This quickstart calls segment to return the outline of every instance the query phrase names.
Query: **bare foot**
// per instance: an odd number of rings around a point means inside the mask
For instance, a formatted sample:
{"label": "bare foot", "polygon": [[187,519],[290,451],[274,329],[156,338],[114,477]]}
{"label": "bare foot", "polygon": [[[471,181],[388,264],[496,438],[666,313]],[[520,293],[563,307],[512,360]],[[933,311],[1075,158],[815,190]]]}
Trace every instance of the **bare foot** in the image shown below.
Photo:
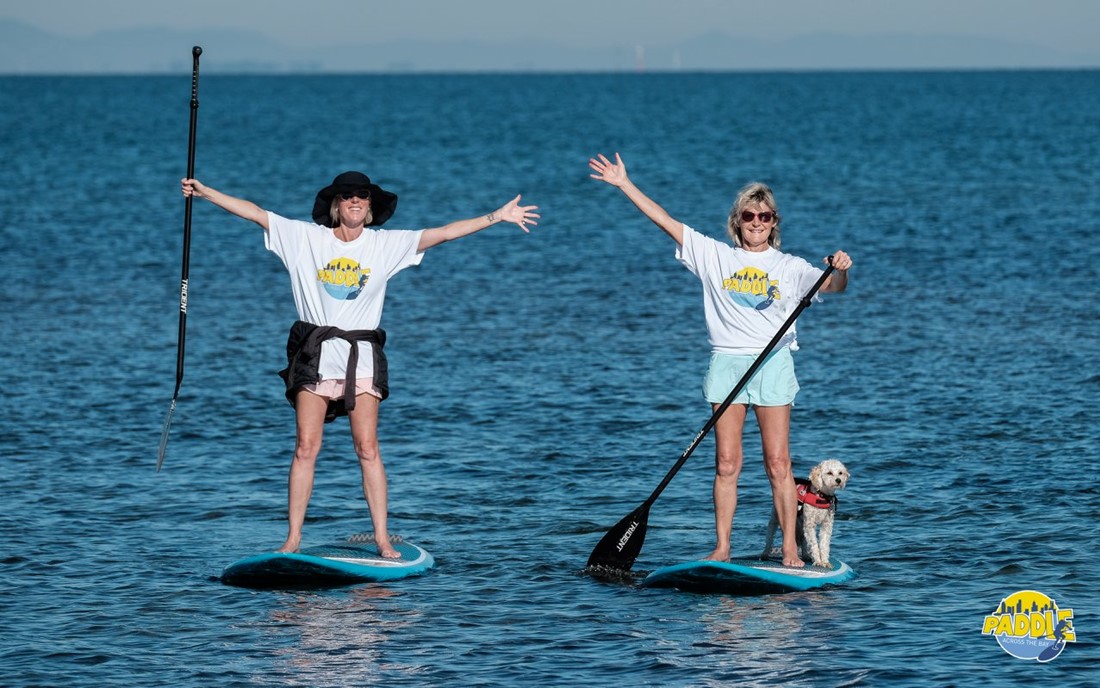
{"label": "bare foot", "polygon": [[381,544],[378,545],[378,554],[382,556],[383,559],[401,559],[401,553],[397,552],[393,545],[390,545],[388,539],[384,539]]}
{"label": "bare foot", "polygon": [[388,537],[379,538],[376,534],[375,538],[375,542],[380,555],[384,558],[391,559],[397,559],[401,558],[401,554],[392,546]]}
{"label": "bare foot", "polygon": [[701,560],[708,561],[729,562],[729,547],[724,548],[717,548]]}
{"label": "bare foot", "polygon": [[278,553],[295,553],[299,551],[300,539],[298,538],[288,538],[286,542],[279,548],[275,551]]}
{"label": "bare foot", "polygon": [[805,566],[805,562],[798,556],[797,552],[792,555],[784,552],[783,557],[783,566],[801,568]]}

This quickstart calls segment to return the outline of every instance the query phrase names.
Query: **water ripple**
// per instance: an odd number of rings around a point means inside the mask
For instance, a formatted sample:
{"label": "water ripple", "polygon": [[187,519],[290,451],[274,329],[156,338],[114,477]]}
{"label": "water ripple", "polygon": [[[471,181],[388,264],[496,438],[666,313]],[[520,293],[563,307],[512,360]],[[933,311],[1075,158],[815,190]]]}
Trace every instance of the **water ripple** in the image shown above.
{"label": "water ripple", "polygon": [[[224,586],[217,578],[227,562],[281,543],[294,416],[278,388],[285,328],[294,316],[284,274],[255,231],[201,203],[195,208],[185,377],[162,473],[152,468],[175,373],[180,246],[179,155],[186,124],[175,77],[0,79],[6,167],[0,169],[1,363],[7,373],[0,452],[10,502],[0,516],[8,547],[0,561],[5,685],[345,686],[350,685],[778,685],[1016,685],[1029,670],[980,633],[982,619],[1015,590],[1041,590],[1086,620],[1096,603],[1089,524],[1098,482],[1081,476],[1100,460],[1093,418],[1100,391],[1095,265],[1100,264],[1096,72],[1002,73],[883,74],[212,77],[204,84],[202,177],[297,217],[335,165],[364,166],[403,195],[394,227],[428,226],[493,207],[511,187],[542,207],[544,222],[528,237],[500,227],[439,249],[394,281],[386,307],[393,395],[383,406],[379,434],[389,476],[391,529],[430,549],[439,566],[423,578],[384,585],[258,592]],[[608,580],[582,570],[590,550],[609,527],[643,501],[707,419],[699,389],[707,352],[697,282],[674,261],[672,246],[625,201],[588,180],[584,161],[599,149],[624,151],[636,179],[686,221],[720,238],[732,188],[752,177],[770,180],[786,209],[784,248],[810,257],[845,246],[858,260],[849,292],[812,307],[799,319],[801,393],[793,413],[791,449],[799,475],[825,456],[840,456],[853,472],[837,516],[833,551],[860,574],[844,589],[747,599],[638,588],[645,571],[707,553],[712,543],[713,439],[707,438],[653,507],[645,546],[631,575]],[[370,530],[346,422],[327,427],[305,533],[312,544]],[[756,552],[772,506],[754,425],[749,424],[734,549]],[[330,140],[302,133],[343,130],[342,114],[285,103],[318,103],[345,92],[372,132],[365,150],[336,161]],[[1077,641],[1043,672],[1060,686],[1090,685],[1095,641],[1083,623]],[[1047,220],[1058,229],[1058,254],[1034,253],[1036,189],[1058,189]],[[42,224],[54,210],[40,190],[64,177],[83,218],[77,225]],[[140,218],[124,212],[133,199],[146,199]],[[767,90],[769,99],[728,97]]]}

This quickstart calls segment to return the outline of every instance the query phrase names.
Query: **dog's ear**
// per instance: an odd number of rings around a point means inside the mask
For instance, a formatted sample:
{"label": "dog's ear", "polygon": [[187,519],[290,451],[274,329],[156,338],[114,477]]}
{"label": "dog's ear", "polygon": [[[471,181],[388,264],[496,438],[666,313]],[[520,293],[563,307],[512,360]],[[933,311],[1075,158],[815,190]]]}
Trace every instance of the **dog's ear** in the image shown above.
{"label": "dog's ear", "polygon": [[812,486],[816,489],[820,489],[822,485],[822,481],[821,477],[822,469],[820,462],[812,468],[809,475],[809,479]]}

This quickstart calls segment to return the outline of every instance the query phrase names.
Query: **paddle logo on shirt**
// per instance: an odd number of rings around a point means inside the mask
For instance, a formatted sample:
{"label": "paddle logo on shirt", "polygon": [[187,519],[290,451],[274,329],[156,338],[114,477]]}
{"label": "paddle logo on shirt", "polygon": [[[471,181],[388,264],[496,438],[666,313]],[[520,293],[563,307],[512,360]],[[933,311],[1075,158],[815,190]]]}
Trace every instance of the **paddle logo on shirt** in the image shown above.
{"label": "paddle logo on shirt", "polygon": [[1014,593],[1003,599],[995,611],[985,617],[981,634],[994,636],[1004,651],[1016,658],[1041,662],[1048,662],[1059,656],[1068,642],[1077,642],[1073,626],[1073,609],[1061,609],[1053,599],[1040,592],[1025,590]]}
{"label": "paddle logo on shirt", "polygon": [[723,287],[733,301],[738,305],[759,310],[765,310],[775,302],[781,299],[777,280],[771,280],[765,271],[752,267],[746,267],[723,281]]}
{"label": "paddle logo on shirt", "polygon": [[335,299],[342,300],[355,300],[367,283],[370,277],[370,268],[361,267],[358,262],[348,258],[336,258],[329,262],[325,267],[318,270],[318,279],[323,285],[326,292]]}

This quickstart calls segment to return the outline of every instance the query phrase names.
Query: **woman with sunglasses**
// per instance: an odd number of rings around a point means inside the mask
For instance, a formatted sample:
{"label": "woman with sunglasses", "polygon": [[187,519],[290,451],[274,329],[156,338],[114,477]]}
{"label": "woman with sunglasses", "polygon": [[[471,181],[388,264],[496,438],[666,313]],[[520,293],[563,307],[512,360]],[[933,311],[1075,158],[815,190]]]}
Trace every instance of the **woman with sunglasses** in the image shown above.
{"label": "woman with sunglasses", "polygon": [[[631,182],[621,157],[617,154],[613,163],[602,154],[590,160],[591,177],[619,188],[644,214],[677,243],[676,258],[703,281],[705,314],[712,354],[704,384],[704,396],[715,411],[775,335],[794,308],[823,272],[803,259],[780,252],[780,218],[772,191],[764,184],[752,183],[741,190],[729,215],[727,229],[733,246],[711,239],[675,219]],[[748,409],[752,407],[760,429],[765,469],[771,485],[773,501],[783,534],[782,559],[785,566],[803,567],[796,539],[797,497],[789,450],[790,409],[799,388],[794,373],[791,351],[798,348],[793,324],[774,350],[714,425],[716,442],[716,473],[713,488],[717,543],[706,559],[724,561],[730,558],[730,537],[737,500],[737,484],[743,462],[742,433]],[[837,251],[830,258],[835,269],[818,291],[822,292],[844,292],[852,261],[844,251]]]}
{"label": "woman with sunglasses", "polygon": [[383,557],[398,558],[387,532],[387,485],[377,437],[378,406],[388,394],[388,375],[383,347],[386,335],[379,327],[388,280],[401,270],[421,263],[423,253],[434,246],[478,232],[502,221],[515,223],[527,233],[529,225],[537,225],[537,206],[519,206],[520,196],[487,214],[438,227],[414,231],[370,229],[386,222],[395,210],[397,196],[372,183],[368,176],[352,171],[342,173],[316,194],[312,213],[313,223],[284,218],[243,199],[232,197],[192,179],[182,179],[183,196],[205,198],[220,208],[263,227],[266,247],[280,257],[289,272],[299,320],[292,326],[287,344],[288,368],[280,372],[286,384],[286,396],[296,410],[297,438],[288,481],[288,535],[278,552],[298,551],[305,516],[313,485],[315,462],[321,447],[324,423],[347,414],[362,475],[363,489],[370,513],[377,547]]}

